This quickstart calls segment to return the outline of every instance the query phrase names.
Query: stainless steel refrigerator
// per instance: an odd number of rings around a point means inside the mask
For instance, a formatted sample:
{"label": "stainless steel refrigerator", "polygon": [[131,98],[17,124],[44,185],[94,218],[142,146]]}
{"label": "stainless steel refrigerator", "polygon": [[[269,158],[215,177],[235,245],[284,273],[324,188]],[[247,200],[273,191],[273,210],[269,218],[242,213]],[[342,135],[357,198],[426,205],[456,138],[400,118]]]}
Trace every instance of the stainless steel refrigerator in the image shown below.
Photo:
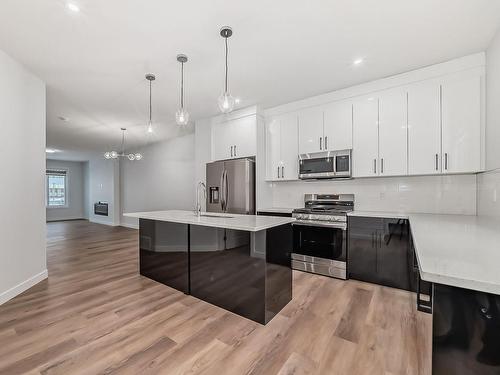
{"label": "stainless steel refrigerator", "polygon": [[253,159],[244,158],[214,162],[206,164],[206,171],[207,201],[206,206],[208,212],[223,212],[239,214],[255,214],[255,163]]}

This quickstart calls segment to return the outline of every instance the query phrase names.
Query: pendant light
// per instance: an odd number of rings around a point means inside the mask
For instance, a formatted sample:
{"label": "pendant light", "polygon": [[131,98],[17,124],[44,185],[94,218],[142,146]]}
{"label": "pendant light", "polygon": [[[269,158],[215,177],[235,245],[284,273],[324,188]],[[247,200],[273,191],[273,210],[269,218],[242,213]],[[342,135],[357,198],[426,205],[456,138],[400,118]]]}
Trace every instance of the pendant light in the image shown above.
{"label": "pendant light", "polygon": [[105,153],[104,156],[107,159],[116,159],[120,157],[128,158],[131,161],[137,160],[141,160],[143,157],[141,153],[133,153],[125,154],[125,134],[126,128],[121,128],[122,134],[121,150],[118,152],[114,150]]}
{"label": "pendant light", "polygon": [[189,115],[188,111],[184,107],[184,65],[188,60],[187,56],[183,54],[179,54],[177,57],[177,61],[181,63],[181,79],[180,102],[180,108],[176,112],[176,123],[179,125],[184,126],[188,124],[189,120]]}
{"label": "pendant light", "polygon": [[153,133],[154,131],[152,121],[152,83],[155,79],[155,75],[150,73],[146,74],[145,78],[149,81],[149,121],[147,129],[148,134],[149,133]]}
{"label": "pendant light", "polygon": [[224,91],[222,95],[218,99],[218,104],[221,112],[225,113],[229,113],[234,109],[235,101],[234,97],[229,94],[228,89],[228,38],[232,36],[232,29],[228,26],[224,26],[220,31],[220,35],[224,38],[225,42],[225,80]]}

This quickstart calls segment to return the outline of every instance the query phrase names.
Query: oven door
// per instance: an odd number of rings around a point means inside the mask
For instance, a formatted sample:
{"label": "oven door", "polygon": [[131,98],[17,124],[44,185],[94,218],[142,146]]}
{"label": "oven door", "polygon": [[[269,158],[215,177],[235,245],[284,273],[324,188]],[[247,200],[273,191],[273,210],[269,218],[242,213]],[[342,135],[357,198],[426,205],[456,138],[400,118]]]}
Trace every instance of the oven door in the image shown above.
{"label": "oven door", "polygon": [[347,232],[345,225],[329,224],[328,223],[315,225],[299,222],[293,222],[294,252],[295,258],[307,257],[312,262],[317,262],[323,260],[329,263],[333,261],[346,263],[346,258],[347,248],[346,244]]}

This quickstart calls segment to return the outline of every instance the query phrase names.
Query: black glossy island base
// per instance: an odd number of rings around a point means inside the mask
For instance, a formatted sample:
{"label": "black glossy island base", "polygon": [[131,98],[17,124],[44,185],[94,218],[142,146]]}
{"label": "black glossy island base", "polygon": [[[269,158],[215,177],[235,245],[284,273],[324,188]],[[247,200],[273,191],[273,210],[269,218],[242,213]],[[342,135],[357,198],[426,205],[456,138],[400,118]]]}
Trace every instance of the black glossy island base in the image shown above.
{"label": "black glossy island base", "polygon": [[492,294],[438,284],[434,284],[433,321],[433,375],[495,375],[500,374],[500,296]]}
{"label": "black glossy island base", "polygon": [[292,298],[292,273],[291,269],[292,229],[290,224],[282,225],[256,232],[252,232],[145,219],[140,219],[140,274],[147,277],[262,324],[269,322]]}

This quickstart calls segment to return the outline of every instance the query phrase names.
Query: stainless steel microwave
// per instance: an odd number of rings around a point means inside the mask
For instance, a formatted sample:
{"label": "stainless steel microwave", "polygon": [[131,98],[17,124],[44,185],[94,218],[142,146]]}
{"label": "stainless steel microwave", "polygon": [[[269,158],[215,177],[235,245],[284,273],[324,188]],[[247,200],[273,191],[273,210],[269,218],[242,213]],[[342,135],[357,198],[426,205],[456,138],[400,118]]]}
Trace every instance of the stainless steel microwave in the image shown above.
{"label": "stainless steel microwave", "polygon": [[307,154],[301,154],[299,157],[299,178],[304,180],[309,179],[321,179],[344,178],[351,178],[351,150],[344,150],[342,151],[331,151]]}

